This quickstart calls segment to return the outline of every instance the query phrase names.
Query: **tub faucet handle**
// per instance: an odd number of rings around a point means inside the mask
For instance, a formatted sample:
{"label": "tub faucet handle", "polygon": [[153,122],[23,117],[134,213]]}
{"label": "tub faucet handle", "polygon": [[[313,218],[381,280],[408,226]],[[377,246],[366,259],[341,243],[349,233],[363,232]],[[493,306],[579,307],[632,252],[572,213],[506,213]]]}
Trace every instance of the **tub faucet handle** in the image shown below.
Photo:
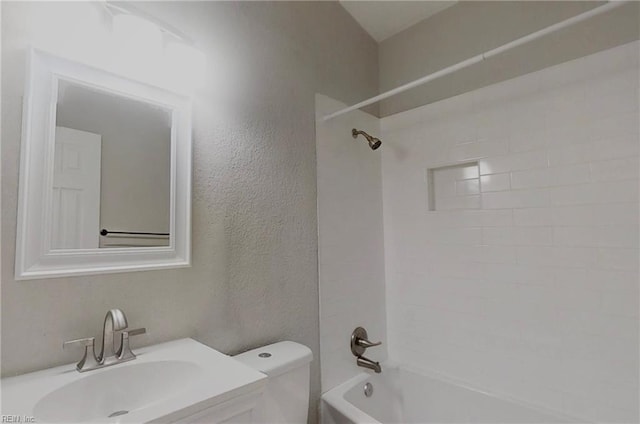
{"label": "tub faucet handle", "polygon": [[367,348],[381,345],[383,342],[372,342],[368,340],[368,335],[366,330],[362,327],[358,327],[352,332],[350,346],[352,352],[354,356],[358,357],[362,356]]}
{"label": "tub faucet handle", "polygon": [[366,339],[358,338],[356,341],[357,344],[362,347],[366,349],[367,348],[378,346],[382,344],[382,342],[372,342]]}

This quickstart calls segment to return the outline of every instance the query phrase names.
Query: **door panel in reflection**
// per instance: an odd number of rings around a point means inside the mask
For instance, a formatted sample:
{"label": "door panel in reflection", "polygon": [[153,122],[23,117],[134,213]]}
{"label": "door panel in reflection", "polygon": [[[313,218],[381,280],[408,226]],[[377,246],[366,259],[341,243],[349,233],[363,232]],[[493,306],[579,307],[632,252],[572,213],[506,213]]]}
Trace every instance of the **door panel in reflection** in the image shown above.
{"label": "door panel in reflection", "polygon": [[63,127],[56,127],[55,142],[53,194],[52,249],[95,248],[99,247],[100,201],[101,135]]}

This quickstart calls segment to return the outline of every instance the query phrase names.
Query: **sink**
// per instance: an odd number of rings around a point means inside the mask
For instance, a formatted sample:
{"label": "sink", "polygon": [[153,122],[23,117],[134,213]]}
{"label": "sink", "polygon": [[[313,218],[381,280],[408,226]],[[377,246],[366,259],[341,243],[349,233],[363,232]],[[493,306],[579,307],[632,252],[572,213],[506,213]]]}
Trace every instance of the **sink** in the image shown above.
{"label": "sink", "polygon": [[174,422],[235,398],[262,393],[266,380],[266,376],[228,356],[190,339],[182,339],[136,350],[138,359],[109,367],[83,373],[78,373],[72,364],[1,380],[2,390],[2,414],[23,417],[24,422],[31,416],[37,423],[108,422],[118,423],[135,422]]}
{"label": "sink", "polygon": [[59,388],[48,394],[35,405],[34,414],[39,420],[47,422],[83,422],[111,418],[127,414],[174,396],[198,379],[203,370],[193,363],[178,361],[158,361],[134,364],[128,367],[106,369],[103,373],[87,376]]}

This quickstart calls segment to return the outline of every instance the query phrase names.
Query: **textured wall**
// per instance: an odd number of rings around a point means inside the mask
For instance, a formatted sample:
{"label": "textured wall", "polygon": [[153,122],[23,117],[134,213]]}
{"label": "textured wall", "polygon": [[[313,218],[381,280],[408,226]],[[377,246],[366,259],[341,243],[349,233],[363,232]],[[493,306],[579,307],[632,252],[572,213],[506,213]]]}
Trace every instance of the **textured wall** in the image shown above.
{"label": "textured wall", "polygon": [[[464,60],[597,6],[600,2],[584,1],[559,2],[537,1],[462,1],[449,8],[380,43],[380,90],[385,91]],[[386,116],[522,75],[632,41],[640,38],[640,8],[637,2],[630,3],[604,14],[499,55],[380,103],[381,116]]]}
{"label": "textured wall", "polygon": [[[479,388],[503,394],[577,417],[580,422],[638,422],[639,321],[638,156],[640,147],[638,86],[639,43],[635,42],[380,120],[386,147],[383,153],[383,178],[388,327],[391,357],[407,364],[453,377]],[[426,168],[476,161],[480,167],[457,181],[465,184],[435,185],[457,201],[435,204],[436,211],[427,211]]]}
{"label": "textured wall", "polygon": [[[322,392],[326,391],[365,370],[357,367],[349,346],[351,332],[359,325],[367,329],[371,341],[383,341],[383,346],[369,349],[365,356],[375,361],[383,361],[387,357],[384,270],[384,259],[381,162],[381,148],[372,152],[362,135],[355,141],[350,133],[353,127],[379,137],[379,119],[358,110],[347,115],[326,122],[318,121],[316,125],[317,145],[319,267],[320,320],[322,375]],[[318,118],[344,107],[343,103],[318,94],[316,103]]]}
{"label": "textured wall", "polygon": [[189,269],[14,282],[13,274],[24,55],[39,10],[44,16],[65,10],[72,17],[87,4],[2,2],[2,373],[6,376],[77,360],[78,352],[62,352],[61,343],[65,340],[98,334],[107,308],[120,307],[126,312],[132,326],[146,326],[150,334],[137,339],[138,345],[191,336],[227,354],[286,338],[311,346],[315,357],[312,367],[312,401],[319,397],[319,366],[315,128],[315,92],[322,92],[349,103],[375,94],[377,86],[377,45],[336,2],[172,2],[139,4],[142,8],[189,34],[208,57],[207,88],[198,93],[194,108],[193,231],[193,265]]}

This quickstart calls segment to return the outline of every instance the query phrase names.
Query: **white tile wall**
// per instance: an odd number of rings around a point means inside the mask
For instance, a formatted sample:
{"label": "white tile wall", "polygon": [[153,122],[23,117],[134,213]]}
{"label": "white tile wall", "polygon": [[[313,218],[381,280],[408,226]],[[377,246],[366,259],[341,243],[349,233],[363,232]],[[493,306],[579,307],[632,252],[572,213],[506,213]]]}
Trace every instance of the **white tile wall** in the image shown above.
{"label": "white tile wall", "polygon": [[[317,120],[316,128],[318,215],[321,379],[323,393],[363,371],[355,365],[356,358],[351,354],[349,346],[351,332],[359,325],[366,328],[372,341],[383,341],[383,345],[369,350],[366,355],[377,362],[386,359],[387,352],[385,301],[381,160],[380,150],[372,151],[361,136],[355,141],[350,133],[354,127],[376,136],[380,134],[379,119],[358,110],[347,117],[333,119],[327,123]],[[316,113],[318,118],[346,106],[325,96],[316,95]]]}
{"label": "white tile wall", "polygon": [[[459,378],[486,389],[503,393],[589,421],[638,422],[639,327],[638,282],[639,255],[638,160],[639,147],[638,62],[640,44],[636,42],[381,120],[383,135],[383,182],[389,354],[394,359]],[[428,211],[426,168],[478,160],[480,176],[478,210]],[[470,196],[475,187],[463,186],[463,193]]]}
{"label": "white tile wall", "polygon": [[431,190],[430,197],[433,202],[430,209],[435,210],[476,209],[480,209],[480,182],[478,166],[475,162],[452,167],[434,168],[429,171],[428,178],[432,178],[432,183],[427,189]]}

